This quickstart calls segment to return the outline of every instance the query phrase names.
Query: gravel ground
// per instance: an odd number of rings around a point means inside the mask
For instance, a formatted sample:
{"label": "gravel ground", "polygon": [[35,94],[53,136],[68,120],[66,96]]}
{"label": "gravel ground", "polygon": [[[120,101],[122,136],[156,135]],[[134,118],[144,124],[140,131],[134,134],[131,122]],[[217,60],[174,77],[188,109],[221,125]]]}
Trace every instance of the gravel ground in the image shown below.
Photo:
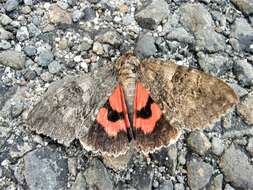
{"label": "gravel ground", "polygon": [[[132,1],[124,0],[53,0],[49,1],[29,0],[0,0],[0,162],[0,189],[13,190],[17,189],[46,190],[54,190],[67,189],[76,190],[95,189],[108,190],[113,189],[170,190],[199,189],[214,190],[253,189],[253,43],[253,0],[194,0],[190,2],[185,0],[136,0]],[[69,75],[77,75],[89,72],[101,66],[112,63],[121,54],[132,49],[140,57],[156,57],[176,60],[178,64],[186,65],[202,70],[227,82],[236,92],[240,98],[240,103],[236,108],[226,115],[211,128],[204,131],[185,132],[176,144],[152,154],[148,159],[140,154],[135,155],[126,169],[118,171],[112,170],[97,157],[83,150],[79,142],[73,142],[68,148],[45,136],[39,135],[27,129],[24,123],[28,111],[34,103],[38,101],[51,83]]]}

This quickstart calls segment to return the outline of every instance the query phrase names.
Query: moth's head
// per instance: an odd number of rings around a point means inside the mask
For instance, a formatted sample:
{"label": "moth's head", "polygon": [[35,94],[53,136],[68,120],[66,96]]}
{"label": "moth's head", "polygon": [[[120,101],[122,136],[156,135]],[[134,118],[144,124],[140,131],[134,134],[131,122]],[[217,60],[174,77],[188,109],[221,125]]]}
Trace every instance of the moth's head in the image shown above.
{"label": "moth's head", "polygon": [[138,58],[134,56],[134,54],[130,52],[130,53],[123,54],[121,57],[119,57],[115,64],[115,68],[117,72],[119,72],[124,70],[128,70],[134,72],[136,72],[136,66],[137,68],[140,64],[140,62]]}

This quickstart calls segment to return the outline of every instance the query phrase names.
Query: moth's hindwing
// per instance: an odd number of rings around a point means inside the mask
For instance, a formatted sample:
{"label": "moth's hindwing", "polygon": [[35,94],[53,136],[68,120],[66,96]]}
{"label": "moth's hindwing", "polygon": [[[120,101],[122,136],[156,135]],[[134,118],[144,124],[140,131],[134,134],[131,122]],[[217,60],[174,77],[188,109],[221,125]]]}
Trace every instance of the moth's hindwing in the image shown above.
{"label": "moth's hindwing", "polygon": [[177,128],[170,125],[168,121],[167,122],[162,113],[159,105],[155,103],[153,99],[150,97],[149,93],[143,86],[140,82],[136,82],[136,89],[134,103],[134,116],[133,118],[134,134],[138,147],[140,147],[143,152],[151,152],[162,147],[162,146],[166,146],[176,142],[182,132]]}
{"label": "moth's hindwing", "polygon": [[128,149],[128,145],[131,138],[127,135],[130,128],[130,123],[129,123],[127,107],[125,102],[124,95],[122,87],[118,84],[105,104],[99,110],[97,114],[96,119],[94,123],[90,128],[86,136],[80,140],[86,149],[101,153],[107,155],[115,156],[115,157],[126,153]]}
{"label": "moth's hindwing", "polygon": [[170,61],[162,61],[158,59],[146,59],[141,64],[139,74],[139,78],[145,88],[149,90],[151,96],[155,102],[159,104],[166,118],[172,126],[190,129],[204,128],[209,126],[218,119],[222,115],[226,113],[230,108],[238,102],[238,98],[234,91],[226,83],[221,80],[197,70],[188,68],[183,66],[179,66]]}

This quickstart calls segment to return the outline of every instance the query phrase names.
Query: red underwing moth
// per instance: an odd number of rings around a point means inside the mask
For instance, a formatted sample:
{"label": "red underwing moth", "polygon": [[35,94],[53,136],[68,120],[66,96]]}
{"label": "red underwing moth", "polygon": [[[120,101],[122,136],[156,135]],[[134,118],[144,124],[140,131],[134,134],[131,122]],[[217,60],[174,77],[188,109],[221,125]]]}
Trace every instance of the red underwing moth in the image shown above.
{"label": "red underwing moth", "polygon": [[117,157],[124,154],[133,147],[145,153],[152,152],[164,146],[167,146],[177,141],[183,128],[191,130],[205,128],[209,126],[238,102],[238,98],[234,91],[224,82],[212,76],[206,74],[198,70],[177,65],[172,61],[165,61],[158,59],[146,59],[141,61],[132,54],[128,53],[119,58],[114,65],[105,66],[91,73],[76,77],[69,77],[56,82],[51,85],[40,102],[35,105],[28,115],[28,127],[38,133],[46,135],[54,139],[63,144],[68,145],[75,139],[79,139],[84,148],[104,155]]}

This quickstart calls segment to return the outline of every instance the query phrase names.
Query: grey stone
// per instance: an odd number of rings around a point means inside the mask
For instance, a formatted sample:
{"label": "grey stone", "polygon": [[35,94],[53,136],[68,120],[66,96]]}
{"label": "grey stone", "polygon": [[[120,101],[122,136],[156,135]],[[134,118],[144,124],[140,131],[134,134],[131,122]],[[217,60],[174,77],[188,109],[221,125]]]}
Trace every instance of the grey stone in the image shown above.
{"label": "grey stone", "polygon": [[234,68],[234,73],[237,78],[237,79],[239,82],[243,87],[252,86],[253,84],[253,66],[245,59],[239,59],[235,61]]}
{"label": "grey stone", "polygon": [[8,40],[13,39],[13,34],[10,32],[6,30],[2,27],[0,25],[0,40]]}
{"label": "grey stone", "polygon": [[141,57],[147,57],[151,56],[155,54],[157,50],[155,44],[155,40],[151,34],[149,33],[145,33],[147,34],[140,35],[136,45],[135,50],[134,50],[137,55]]}
{"label": "grey stone", "polygon": [[251,137],[250,139],[249,137],[248,143],[246,149],[250,154],[253,158],[253,137]]}
{"label": "grey stone", "polygon": [[31,37],[36,37],[40,35],[41,33],[41,31],[35,24],[31,23],[29,24],[28,25],[28,30]]}
{"label": "grey stone", "polygon": [[232,0],[232,4],[233,2],[244,14],[248,15],[252,15],[253,13],[253,1],[251,0]]}
{"label": "grey stone", "polygon": [[176,183],[174,187],[176,187],[173,189],[178,190],[185,190],[184,184],[180,183]]}
{"label": "grey stone", "polygon": [[195,32],[196,45],[195,50],[198,51],[205,51],[209,53],[213,53],[221,51],[224,51],[225,47],[225,41],[224,37],[220,34],[217,33],[211,29],[199,29],[199,30]]}
{"label": "grey stone", "polygon": [[8,50],[0,52],[0,64],[11,67],[11,68],[19,70],[17,69],[23,69],[25,66],[25,55],[23,53],[11,50]]}
{"label": "grey stone", "polygon": [[38,50],[38,54],[39,54],[37,58],[36,56],[36,61],[37,61],[39,65],[46,67],[50,64],[49,63],[53,61],[54,57],[52,53],[49,49],[45,48],[39,48]]}
{"label": "grey stone", "polygon": [[92,50],[93,50],[93,53],[94,51],[97,55],[101,55],[104,54],[104,50],[102,44],[99,42],[94,42]]}
{"label": "grey stone", "polygon": [[53,74],[55,74],[59,72],[62,68],[61,64],[57,61],[52,61],[48,66],[49,72]]}
{"label": "grey stone", "polygon": [[11,114],[12,118],[15,118],[19,116],[23,112],[25,108],[24,106],[24,102],[22,101],[16,101],[11,107]]}
{"label": "grey stone", "polygon": [[49,9],[49,13],[48,11],[49,17],[49,21],[54,24],[59,25],[71,25],[72,23],[72,18],[71,14],[67,11],[61,8],[56,4],[52,4]]}
{"label": "grey stone", "polygon": [[109,30],[109,31],[102,32],[98,35],[95,38],[95,40],[100,42],[101,43],[106,43],[111,45],[115,47],[119,47],[122,43],[122,36],[117,32],[113,30]]}
{"label": "grey stone", "polygon": [[207,190],[222,190],[223,179],[223,175],[222,174],[218,174],[220,175],[215,176],[211,182],[209,186],[208,184]]}
{"label": "grey stone", "polygon": [[52,74],[48,72],[45,72],[40,75],[40,76],[43,81],[48,82],[52,82],[53,80],[53,74]]}
{"label": "grey stone", "polygon": [[179,42],[181,42],[187,44],[193,44],[195,42],[194,37],[183,28],[175,28],[169,32],[166,37],[169,40],[175,40]]}
{"label": "grey stone", "polygon": [[79,172],[74,183],[71,188],[71,190],[88,190],[87,185],[87,184],[84,177],[82,172]]}
{"label": "grey stone", "polygon": [[35,56],[37,52],[37,51],[36,47],[32,46],[26,46],[24,49],[25,54],[29,57]]}
{"label": "grey stone", "polygon": [[27,69],[24,73],[23,75],[26,81],[27,79],[27,81],[35,79],[37,75],[36,72],[30,69]]}
{"label": "grey stone", "polygon": [[31,6],[32,5],[34,4],[34,0],[24,0],[24,4],[27,5]]}
{"label": "grey stone", "polygon": [[0,148],[1,148],[9,137],[12,129],[8,122],[1,117],[0,118]]}
{"label": "grey stone", "polygon": [[151,0],[149,4],[142,7],[140,11],[139,11],[135,14],[135,18],[137,22],[142,28],[151,29],[155,29],[157,25],[159,25],[163,19],[167,18],[169,14],[169,6],[167,2],[163,0]]}
{"label": "grey stone", "polygon": [[152,154],[151,156],[153,161],[158,163],[160,166],[164,166],[169,169],[169,173],[174,176],[177,164],[177,149],[175,145],[173,145],[168,148],[163,148],[159,151]]}
{"label": "grey stone", "polygon": [[96,18],[96,14],[95,10],[90,7],[86,7],[83,11],[84,15],[83,17],[84,21],[90,21]]}
{"label": "grey stone", "polygon": [[252,92],[248,94],[246,98],[239,103],[238,107],[238,111],[243,118],[245,122],[249,125],[252,125],[253,123],[253,92]]}
{"label": "grey stone", "polygon": [[209,140],[205,135],[203,132],[199,131],[194,131],[196,132],[191,132],[188,138],[187,139],[187,143],[193,151],[201,155],[205,155],[206,152],[211,148],[211,144]]}
{"label": "grey stone", "polygon": [[242,151],[238,148],[236,148],[233,144],[227,149],[226,149],[220,160],[219,165],[225,177],[226,181],[231,183],[234,187],[245,189],[253,189],[253,167],[249,162],[247,155]]}
{"label": "grey stone", "polygon": [[140,189],[151,190],[152,188],[152,184],[154,173],[150,167],[146,165],[141,166],[137,167],[132,176],[132,184],[136,189]]}
{"label": "grey stone", "polygon": [[197,55],[198,57],[198,61],[200,66],[204,71],[205,72],[215,76],[219,76],[223,75],[230,70],[232,70],[233,65],[232,61],[230,61],[227,55],[223,54],[204,54],[203,52],[199,52]]}
{"label": "grey stone", "polygon": [[214,137],[212,139],[212,151],[215,155],[219,156],[223,153],[224,149],[224,145],[222,140],[220,138]]}
{"label": "grey stone", "polygon": [[29,39],[29,34],[28,30],[26,26],[21,26],[17,31],[16,37],[18,40],[19,41],[23,41]]}
{"label": "grey stone", "polygon": [[225,190],[235,190],[231,185],[227,184],[226,185],[224,189]]}
{"label": "grey stone", "polygon": [[14,10],[18,8],[19,2],[16,0],[7,0],[5,3],[4,8],[5,6],[6,11],[8,11],[9,12]]}
{"label": "grey stone", "polygon": [[84,175],[85,178],[89,188],[94,188],[100,190],[105,190],[103,189],[109,190],[113,190],[113,183],[111,179],[110,178],[109,174],[101,161],[97,159],[93,159],[89,164],[89,167],[85,170]]}
{"label": "grey stone", "polygon": [[12,19],[8,16],[5,14],[0,14],[0,23],[4,26],[5,26],[11,23],[12,21]]}
{"label": "grey stone", "polygon": [[1,40],[0,43],[0,50],[6,50],[11,48],[11,44],[7,41],[5,40]]}
{"label": "grey stone", "polygon": [[42,147],[26,154],[24,158],[25,165],[25,169],[24,172],[26,181],[28,186],[30,190],[52,190],[67,189],[67,181],[68,177],[67,164],[67,159],[64,158],[63,153],[62,151],[54,149],[47,147]]}
{"label": "grey stone", "polygon": [[187,170],[188,184],[192,190],[201,189],[205,187],[209,182],[211,178],[213,170],[213,167],[209,164],[202,161],[198,161],[194,159],[191,159],[191,160],[187,162]]}
{"label": "grey stone", "polygon": [[173,184],[171,180],[167,180],[165,181],[161,184],[160,185],[159,189],[162,190],[173,190]]}
{"label": "grey stone", "polygon": [[72,14],[72,16],[73,22],[77,22],[78,21],[84,16],[84,12],[80,10],[74,10]]}
{"label": "grey stone", "polygon": [[183,25],[190,30],[190,31],[195,32],[199,30],[210,28],[212,28],[213,24],[213,21],[211,16],[207,9],[201,4],[199,3],[185,3],[187,4],[183,4],[180,8],[180,13],[181,17],[180,20]]}
{"label": "grey stone", "polygon": [[102,0],[88,0],[89,2],[95,4],[100,2]]}
{"label": "grey stone", "polygon": [[253,34],[252,30],[253,30],[249,23],[248,23],[246,19],[242,18],[237,18],[232,26],[232,29],[230,37],[237,39],[239,43],[241,49],[246,51],[250,51],[250,45],[252,45],[253,43]]}

